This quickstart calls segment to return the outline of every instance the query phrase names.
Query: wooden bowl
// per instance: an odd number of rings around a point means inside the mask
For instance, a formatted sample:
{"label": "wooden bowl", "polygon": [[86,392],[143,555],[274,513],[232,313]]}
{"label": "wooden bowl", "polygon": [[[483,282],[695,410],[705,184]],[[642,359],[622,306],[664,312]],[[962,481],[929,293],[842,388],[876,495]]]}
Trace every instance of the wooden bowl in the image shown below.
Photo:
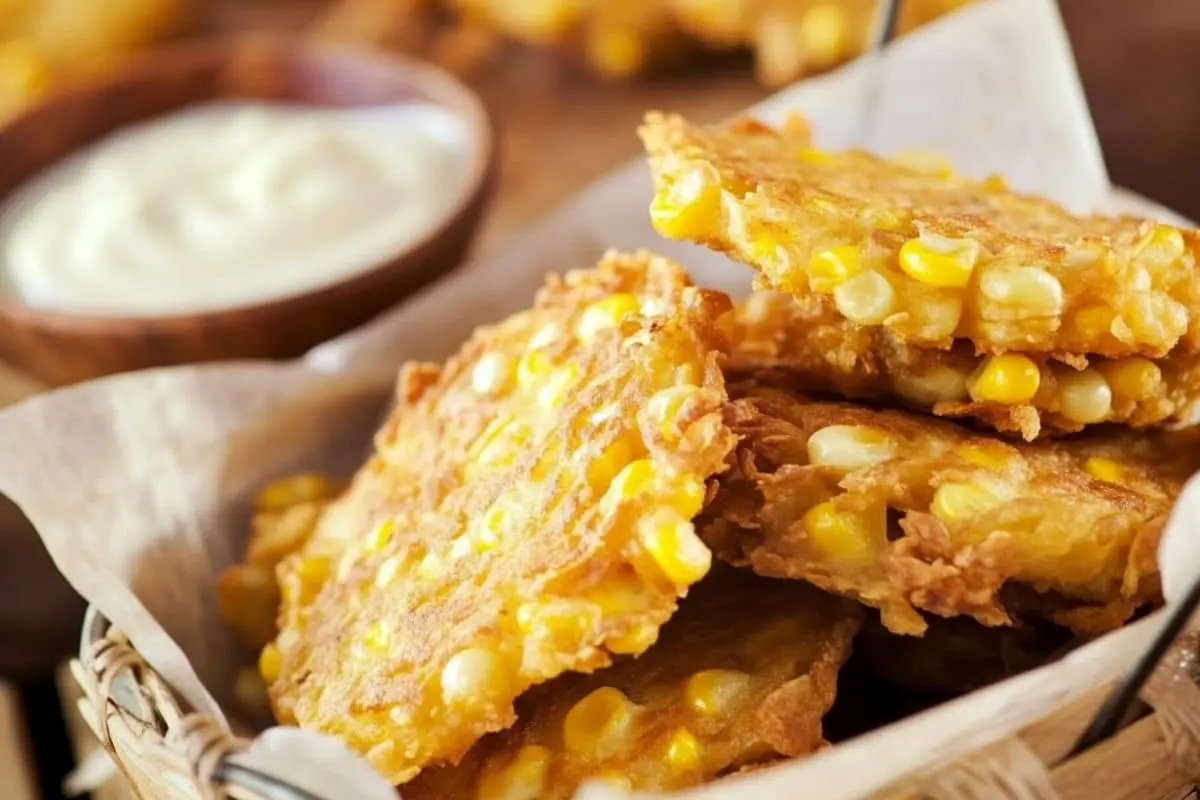
{"label": "wooden bowl", "polygon": [[471,145],[468,187],[440,226],[415,245],[407,246],[384,263],[318,289],[239,307],[162,317],[99,316],[36,308],[0,293],[0,358],[52,386],[140,368],[230,359],[297,357],[317,344],[364,323],[428,283],[454,269],[463,259],[494,183],[496,155],[494,130],[478,97],[446,73],[420,61],[286,40],[256,37],[217,41],[154,52],[101,82],[66,90],[0,128],[0,204],[27,180],[79,148],[123,126],[203,102],[222,99],[253,99],[293,102],[326,107],[365,107],[415,100],[436,104],[460,117],[468,127]]}

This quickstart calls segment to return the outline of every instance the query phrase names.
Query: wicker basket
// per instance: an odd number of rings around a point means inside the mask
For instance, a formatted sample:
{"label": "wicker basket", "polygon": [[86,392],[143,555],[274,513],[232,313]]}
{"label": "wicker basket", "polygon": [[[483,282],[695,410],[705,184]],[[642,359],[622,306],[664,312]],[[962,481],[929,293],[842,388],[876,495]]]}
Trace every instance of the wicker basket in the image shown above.
{"label": "wicker basket", "polygon": [[[1074,743],[1112,687],[1099,688],[1006,739],[952,763],[912,775],[863,800],[1177,800],[1196,796],[1195,782],[1200,780],[1200,690],[1194,681],[1199,634],[1190,634],[1178,643],[1140,694],[1152,711],[1107,740],[1075,757],[1066,758]],[[80,712],[131,785],[138,800],[344,800],[353,798],[319,798],[229,762],[227,757],[244,749],[249,743],[226,732],[214,718],[184,710],[172,692],[122,636],[93,607],[85,620],[80,658],[71,664],[73,674],[83,690]]]}

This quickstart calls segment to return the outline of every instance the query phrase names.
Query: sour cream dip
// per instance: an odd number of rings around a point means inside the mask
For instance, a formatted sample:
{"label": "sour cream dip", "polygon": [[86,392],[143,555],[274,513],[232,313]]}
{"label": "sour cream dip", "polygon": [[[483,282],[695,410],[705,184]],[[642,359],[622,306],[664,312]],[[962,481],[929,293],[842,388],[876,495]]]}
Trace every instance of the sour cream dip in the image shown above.
{"label": "sour cream dip", "polygon": [[0,209],[0,288],[28,305],[96,315],[161,316],[241,306],[305,292],[371,269],[434,231],[463,197],[471,181],[469,129],[450,110],[416,103],[366,109],[333,109],[246,102],[223,102],[198,106],[117,131],[57,164],[21,187]]}

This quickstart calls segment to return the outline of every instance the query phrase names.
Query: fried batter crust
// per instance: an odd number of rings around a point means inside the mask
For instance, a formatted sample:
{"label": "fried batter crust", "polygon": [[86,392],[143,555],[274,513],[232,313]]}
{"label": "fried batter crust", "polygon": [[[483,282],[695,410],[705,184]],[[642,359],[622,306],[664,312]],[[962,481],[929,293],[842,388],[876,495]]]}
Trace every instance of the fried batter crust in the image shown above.
{"label": "fried batter crust", "polygon": [[[971,433],[955,425],[904,413],[813,401],[751,382],[731,386],[727,422],[741,439],[734,456],[737,466],[721,479],[718,493],[697,527],[719,558],[769,576],[799,578],[881,609],[883,623],[893,632],[920,635],[927,627],[918,610],[944,616],[969,615],[990,626],[1011,625],[1015,611],[1040,613],[1077,630],[1092,632],[1122,624],[1139,606],[1161,600],[1155,553],[1162,528],[1181,485],[1196,468],[1195,437],[1189,432],[1155,435],[1116,430],[1062,441],[1015,445]],[[873,449],[863,454],[842,448],[837,459],[811,464],[809,441],[815,433],[835,424],[870,436]],[[1009,583],[1028,586],[1039,599],[1012,609],[999,593]]]}
{"label": "fried batter crust", "polygon": [[[672,790],[690,786],[782,756],[803,756],[822,746],[821,719],[835,700],[837,672],[848,655],[861,616],[856,604],[826,594],[802,583],[768,579],[725,567],[701,582],[663,629],[659,641],[640,657],[624,659],[591,675],[568,674],[533,689],[517,702],[519,722],[511,729],[482,739],[458,766],[427,770],[403,789],[407,799],[480,800],[518,796],[558,800],[569,798],[586,778],[608,779],[633,790]],[[602,714],[582,715],[598,690],[617,698]],[[689,737],[696,747],[685,753],[679,743]]]}
{"label": "fried batter crust", "polygon": [[[1045,199],[1015,194],[998,179],[972,181],[943,168],[918,167],[857,151],[830,153],[813,150],[801,125],[777,130],[749,119],[721,127],[696,127],[678,116],[651,113],[639,131],[649,155],[656,191],[652,212],[657,228],[668,237],[694,240],[758,268],[768,288],[810,295],[810,262],[814,256],[846,244],[858,248],[862,268],[883,275],[895,297],[881,324],[906,342],[948,350],[955,339],[967,339],[978,353],[1020,352],[1069,357],[1079,355],[1164,357],[1180,341],[1193,352],[1200,341],[1200,326],[1188,323],[1200,316],[1200,286],[1196,279],[1196,255],[1200,250],[1200,234],[1130,217],[1078,216]],[[966,286],[937,285],[918,279],[900,267],[901,247],[914,239],[938,248],[951,241],[977,248]]]}
{"label": "fried batter crust", "polygon": [[707,571],[710,557],[688,521],[703,505],[706,479],[723,469],[734,441],[721,416],[726,396],[716,354],[722,345],[714,319],[730,307],[727,297],[693,288],[679,265],[643,253],[607,256],[595,269],[550,277],[532,309],[480,330],[444,366],[410,365],[400,373],[397,409],[376,436],[375,451],[342,497],[327,510],[302,552],[283,561],[278,570],[283,599],[270,692],[279,720],[325,731],[343,740],[397,784],[411,779],[423,766],[457,761],[479,737],[513,724],[513,700],[530,687],[568,671],[589,671],[608,665],[612,653],[638,653],[650,645],[688,587]]}
{"label": "fried batter crust", "polygon": [[[761,381],[813,392],[831,392],[851,399],[892,401],[912,409],[950,418],[971,418],[1002,433],[1016,434],[1027,441],[1084,430],[1087,426],[1062,414],[1060,380],[1090,366],[1104,372],[1122,362],[1096,357],[1080,357],[1068,365],[1039,354],[1030,354],[1040,373],[1038,391],[1028,403],[975,402],[966,391],[969,378],[985,361],[963,341],[946,351],[906,344],[887,328],[859,326],[843,318],[825,299],[763,290],[754,293],[720,321],[732,344],[726,375],[756,377]],[[1092,424],[1117,423],[1130,427],[1183,426],[1200,423],[1200,370],[1194,355],[1181,353],[1157,363],[1158,380],[1149,380],[1133,394],[1114,391],[1110,414]]]}

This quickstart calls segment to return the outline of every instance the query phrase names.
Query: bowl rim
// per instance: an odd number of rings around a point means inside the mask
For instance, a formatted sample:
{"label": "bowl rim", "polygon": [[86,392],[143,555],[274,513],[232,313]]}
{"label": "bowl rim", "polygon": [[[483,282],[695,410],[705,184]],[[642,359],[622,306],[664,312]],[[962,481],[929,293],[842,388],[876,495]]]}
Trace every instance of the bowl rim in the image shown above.
{"label": "bowl rim", "polygon": [[[363,287],[435,251],[437,246],[492,188],[499,161],[498,131],[480,95],[447,70],[414,56],[289,35],[250,33],[231,35],[162,47],[134,57],[101,77],[64,88],[0,124],[0,133],[54,103],[90,96],[158,73],[155,65],[172,64],[218,54],[232,61],[245,53],[320,55],[346,63],[407,75],[420,100],[452,114],[466,125],[469,178],[437,224],[431,225],[423,235],[392,251],[384,260],[319,285],[260,300],[192,311],[157,314],[96,313],[33,305],[22,301],[16,294],[0,288],[0,315],[22,326],[50,329],[69,334],[101,334],[120,337],[201,321],[216,328],[243,322],[247,316],[285,315],[298,305]],[[62,158],[66,158],[98,140],[98,138],[71,148]],[[153,114],[131,120],[128,125],[139,124],[165,115]],[[183,104],[178,112],[219,98]],[[299,102],[300,107],[322,108],[319,104]],[[0,208],[7,201],[0,196]]]}

